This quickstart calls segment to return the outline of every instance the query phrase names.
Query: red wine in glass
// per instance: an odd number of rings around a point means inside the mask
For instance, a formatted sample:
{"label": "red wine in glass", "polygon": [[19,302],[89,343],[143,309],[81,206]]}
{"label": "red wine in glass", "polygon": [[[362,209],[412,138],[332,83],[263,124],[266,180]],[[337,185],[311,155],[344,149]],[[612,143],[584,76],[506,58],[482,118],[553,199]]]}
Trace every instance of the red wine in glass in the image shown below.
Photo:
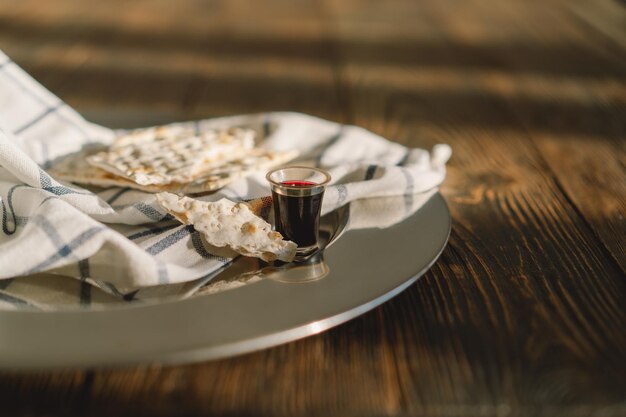
{"label": "red wine in glass", "polygon": [[298,244],[296,259],[309,255],[318,249],[318,233],[322,201],[326,184],[331,180],[330,175],[326,172],[317,168],[305,167],[286,167],[270,171],[266,176],[271,185],[275,218],[275,228],[286,239]]}
{"label": "red wine in glass", "polygon": [[[298,196],[281,194],[273,190],[273,197],[278,203],[274,206],[275,212],[275,222],[276,230],[280,232],[284,238],[296,242],[300,248],[314,248],[317,244],[321,206],[324,191],[322,191],[314,195],[306,195]],[[292,180],[281,182],[281,185],[292,187],[308,187],[318,185],[309,181],[302,181]]]}

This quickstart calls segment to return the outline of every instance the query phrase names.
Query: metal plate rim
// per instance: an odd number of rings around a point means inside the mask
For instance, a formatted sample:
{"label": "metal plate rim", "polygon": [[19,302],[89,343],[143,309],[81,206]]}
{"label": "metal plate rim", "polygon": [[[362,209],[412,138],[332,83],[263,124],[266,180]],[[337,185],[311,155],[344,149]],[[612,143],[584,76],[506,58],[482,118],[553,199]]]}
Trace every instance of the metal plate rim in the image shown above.
{"label": "metal plate rim", "polygon": [[[31,362],[27,356],[19,357],[15,347],[8,346],[11,354],[7,358],[19,358],[18,363],[8,363],[5,354],[7,349],[0,336],[0,369],[46,369],[62,367],[66,368],[90,366],[103,367],[114,367],[156,362],[161,363],[176,364],[229,357],[260,350],[316,334],[345,322],[374,308],[394,297],[415,282],[436,262],[447,244],[451,229],[451,218],[448,205],[440,194],[436,192],[430,200],[442,213],[438,216],[441,220],[437,226],[437,233],[441,233],[435,253],[417,272],[399,282],[396,286],[380,294],[374,294],[370,300],[326,317],[264,334],[241,338],[235,341],[215,344],[189,346],[185,348],[148,352],[141,358],[112,353],[106,357],[88,358],[66,358],[58,363],[53,360],[47,361],[44,355]],[[54,323],[50,317],[59,314],[73,315],[81,313],[56,313],[42,316],[40,312],[0,311],[0,335],[10,319],[20,317],[24,325],[29,323],[27,316],[34,314],[47,322]],[[182,305],[191,300],[183,300],[178,303],[171,303],[170,308],[176,309],[178,304]],[[107,311],[87,313],[101,315]],[[410,217],[423,215],[419,211]],[[149,307],[158,309],[159,305]],[[198,297],[196,302],[203,297]]]}

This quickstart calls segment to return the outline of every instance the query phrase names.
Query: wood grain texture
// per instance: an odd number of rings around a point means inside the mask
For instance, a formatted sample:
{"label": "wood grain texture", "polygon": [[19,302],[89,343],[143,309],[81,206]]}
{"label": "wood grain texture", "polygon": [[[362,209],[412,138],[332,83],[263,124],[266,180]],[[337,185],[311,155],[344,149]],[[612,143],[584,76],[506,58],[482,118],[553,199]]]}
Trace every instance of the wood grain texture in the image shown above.
{"label": "wood grain texture", "polygon": [[454,154],[442,192],[448,200],[454,223],[449,245],[436,265],[415,285],[377,309],[329,331],[296,342],[231,359],[181,366],[153,366],[124,369],[0,374],[0,400],[8,415],[51,415],[398,416],[621,416],[626,414],[626,257],[625,253],[626,173],[626,38],[624,5],[617,1],[408,1],[380,2],[363,0],[242,2],[184,1],[90,2],[63,0],[52,6],[39,0],[0,3],[0,47],[53,91],[98,121],[122,126],[266,110],[296,110],[366,127],[404,145],[426,147],[443,142],[453,145]]}

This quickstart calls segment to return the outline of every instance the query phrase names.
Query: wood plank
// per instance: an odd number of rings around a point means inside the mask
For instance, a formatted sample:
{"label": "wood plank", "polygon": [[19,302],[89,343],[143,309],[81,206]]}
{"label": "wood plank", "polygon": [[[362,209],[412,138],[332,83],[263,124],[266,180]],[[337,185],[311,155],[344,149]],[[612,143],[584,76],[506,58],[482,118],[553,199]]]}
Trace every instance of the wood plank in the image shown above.
{"label": "wood plank", "polygon": [[12,373],[4,372],[0,375],[0,398],[3,402],[4,406],[2,411],[3,415],[22,416],[45,413],[49,411],[53,413],[61,413],[79,415],[88,399],[88,389],[93,373],[87,370],[75,371],[67,371],[53,372]]}
{"label": "wood plank", "polygon": [[[0,6],[0,46],[37,79],[73,106],[98,121],[110,121],[106,114],[113,108],[119,114],[130,113],[129,122],[134,117],[152,113],[169,121],[233,114],[278,110],[301,111],[329,118],[341,118],[335,87],[335,73],[317,7],[310,2],[301,2],[296,6],[287,1],[269,9],[252,2],[235,5],[220,3],[206,5],[207,13],[198,13],[206,7],[202,2],[186,2],[181,7],[162,1],[156,7],[149,2],[138,2],[129,7],[125,1],[94,14],[91,4],[66,0],[60,8],[41,8],[38,1],[27,1],[17,7]],[[122,15],[114,11],[123,6],[126,11]]]}
{"label": "wood plank", "polygon": [[[449,201],[455,222],[450,242],[440,261],[417,284],[376,310],[320,335],[241,357],[193,365],[28,374],[0,374],[1,409],[12,415],[203,415],[292,415],[552,416],[625,415],[624,354],[626,316],[622,308],[626,286],[618,261],[623,254],[623,168],[618,159],[623,140],[624,65],[613,53],[619,42],[609,42],[581,27],[581,2],[564,2],[432,1],[387,3],[368,1],[319,2],[171,2],[167,0],[99,3],[65,0],[50,5],[34,0],[0,4],[0,44],[48,86],[82,110],[100,116],[114,106],[131,115],[125,120],[178,119],[273,109],[298,110],[361,125],[407,145],[427,147],[440,142],[451,143],[455,152],[443,190]],[[603,10],[615,10],[601,0],[597,7],[588,5],[594,25],[617,19]],[[621,33],[611,25],[603,33],[613,39]]]}
{"label": "wood plank", "polygon": [[[623,238],[626,234],[626,136],[626,34],[619,22],[626,22],[626,11],[614,2],[600,0],[591,8],[587,2],[570,4],[569,12],[576,17],[572,24],[588,43],[588,47],[582,57],[591,62],[605,58],[611,62],[601,67],[606,72],[598,75],[598,79],[614,78],[613,94],[603,89],[598,89],[593,80],[580,81],[567,101],[556,101],[542,114],[514,107],[517,115],[527,128],[551,171],[555,175],[557,184],[588,223],[622,271],[626,275],[626,244]],[[576,111],[558,111],[560,107],[574,100],[587,104]],[[501,59],[509,61],[510,57],[504,54]],[[614,77],[610,68],[615,68],[617,73]],[[543,128],[549,122],[550,130]]]}
{"label": "wood plank", "polygon": [[[572,205],[582,214],[592,230],[602,242],[624,274],[626,274],[626,208],[626,150],[623,143],[612,143],[595,138],[571,136],[566,138],[546,134],[536,133],[532,137],[555,173],[560,186],[571,200]],[[610,125],[612,121],[626,121],[626,111],[616,111],[614,117],[608,110],[601,121]],[[580,115],[583,120],[587,115]],[[621,130],[626,125],[622,123]],[[626,137],[624,132],[621,137]]]}
{"label": "wood plank", "polygon": [[[597,77],[578,78],[575,84],[562,83],[561,95],[552,90],[542,106],[529,106],[524,101],[528,90],[516,84],[514,80],[501,80],[497,87],[509,93],[509,104],[542,154],[547,171],[553,173],[558,186],[584,218],[626,275],[626,246],[622,237],[626,235],[626,119],[626,31],[616,29],[616,19],[626,19],[626,11],[613,1],[600,0],[592,7],[586,2],[566,2],[561,5],[574,19],[561,29],[563,38],[578,42],[578,58],[602,69]],[[498,59],[513,72],[524,64],[520,58],[518,51],[511,49],[498,55]],[[597,80],[606,85],[612,85],[611,90],[599,89]],[[546,61],[554,60],[547,52]]]}
{"label": "wood plank", "polygon": [[[418,3],[413,13],[390,13],[381,5],[371,23],[356,2],[341,2],[335,7],[342,47],[342,79],[348,81],[354,122],[411,146],[426,146],[441,142],[450,143],[455,151],[443,192],[450,200],[454,223],[450,245],[431,273],[416,285],[414,302],[398,297],[405,305],[386,319],[390,323],[401,323],[392,329],[394,356],[405,360],[397,365],[409,412],[430,415],[436,410],[447,416],[479,404],[491,406],[488,413],[516,411],[584,414],[595,407],[613,404],[615,416],[624,411],[620,404],[625,392],[620,386],[626,366],[620,351],[626,341],[622,333],[626,318],[621,306],[626,290],[623,271],[601,245],[594,229],[554,176],[550,156],[564,165],[560,143],[551,155],[540,155],[533,140],[543,133],[557,138],[594,131],[594,142],[612,146],[616,124],[605,124],[623,112],[601,113],[603,98],[623,99],[623,62],[587,46],[579,32],[570,33],[569,20],[553,27],[536,21],[534,7],[515,2]],[[599,82],[615,83],[621,91],[614,94],[599,86]],[[568,78],[585,81],[579,90],[573,90]],[[544,84],[560,95],[554,98],[541,92]],[[603,161],[595,149],[582,159]],[[589,100],[581,96],[591,88],[600,94]],[[568,122],[584,114],[596,115],[574,124]],[[577,151],[573,145],[565,148],[570,153],[590,151],[591,145]],[[372,37],[358,37],[374,26],[378,29]],[[618,227],[605,234],[619,239]],[[553,8],[552,20],[563,20]],[[378,39],[379,32],[394,40]],[[616,159],[605,170],[613,172]],[[365,61],[381,63],[376,66],[365,65]]]}

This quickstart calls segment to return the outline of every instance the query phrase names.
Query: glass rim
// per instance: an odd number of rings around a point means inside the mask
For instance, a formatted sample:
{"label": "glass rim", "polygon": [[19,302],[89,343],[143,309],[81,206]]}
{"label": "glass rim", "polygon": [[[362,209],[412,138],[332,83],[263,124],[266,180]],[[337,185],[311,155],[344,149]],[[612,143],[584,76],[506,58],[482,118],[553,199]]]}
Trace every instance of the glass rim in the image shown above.
{"label": "glass rim", "polygon": [[[320,187],[324,187],[330,182],[331,178],[330,174],[326,171],[322,169],[314,167],[300,166],[287,166],[273,169],[266,174],[266,178],[271,185],[282,188],[290,189],[311,190]],[[306,170],[313,171],[324,176],[324,181],[310,185],[291,185],[285,184],[278,182],[271,178],[272,174],[281,171],[291,169],[301,169]]]}

